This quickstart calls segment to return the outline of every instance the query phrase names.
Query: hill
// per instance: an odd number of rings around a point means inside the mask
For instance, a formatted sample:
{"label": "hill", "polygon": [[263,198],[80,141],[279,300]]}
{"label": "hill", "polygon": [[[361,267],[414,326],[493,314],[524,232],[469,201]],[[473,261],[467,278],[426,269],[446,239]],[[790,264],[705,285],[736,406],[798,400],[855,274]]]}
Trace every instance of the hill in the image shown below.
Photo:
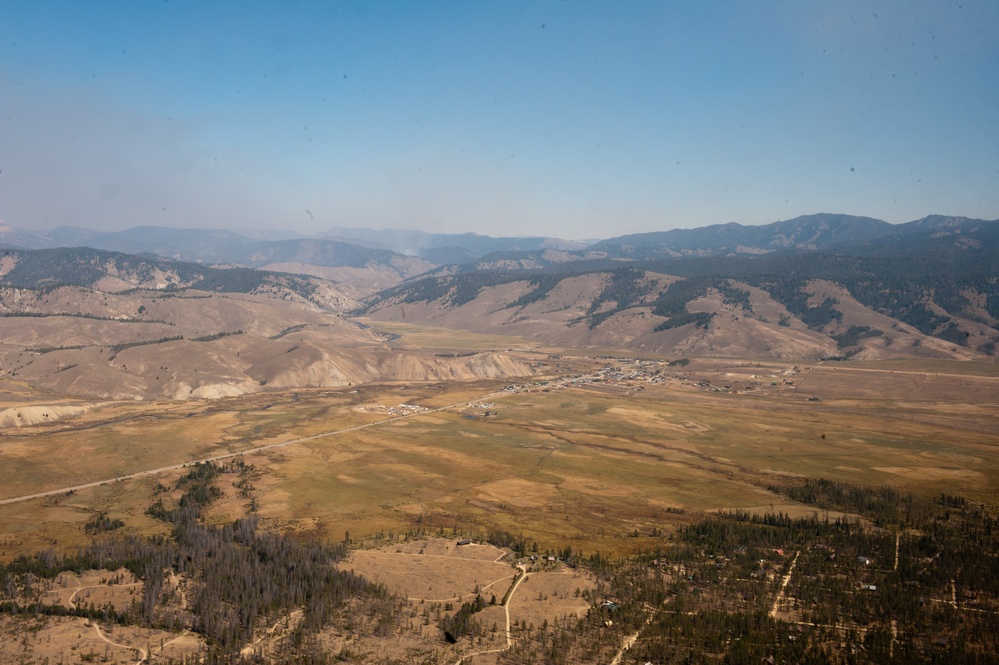
{"label": "hill", "polygon": [[79,247],[84,246],[118,253],[151,255],[190,263],[247,267],[309,275],[335,280],[366,292],[376,291],[433,268],[436,263],[382,249],[375,249],[331,240],[303,238],[257,240],[232,231],[204,229],[180,229],[151,226],[142,226],[114,232],[99,232],[73,227],[59,227],[45,235],[29,234],[10,227],[0,230],[0,246],[15,249],[49,249]]}
{"label": "hill", "polygon": [[999,224],[984,223],[940,230],[936,227],[838,247],[838,252],[798,251],[736,257],[673,258],[638,261],[581,261],[529,271],[516,269],[441,273],[390,289],[366,300],[361,312],[376,320],[426,323],[476,331],[499,330],[549,344],[705,355],[790,358],[971,357],[994,354],[999,335]]}
{"label": "hill", "polygon": [[820,213],[760,226],[746,226],[736,223],[716,225],[693,229],[678,229],[665,232],[625,235],[597,243],[589,249],[619,257],[648,258],[662,256],[705,255],[732,253],[759,253],[785,249],[822,249],[839,244],[870,240],[890,234],[897,229],[886,222],[866,217]]}
{"label": "hill", "polygon": [[143,256],[78,247],[37,250],[0,250],[0,284],[29,289],[44,289],[65,285],[82,286],[109,292],[118,292],[134,288],[163,289],[193,288],[215,292],[267,294],[276,297],[306,302],[327,311],[341,311],[352,306],[354,291],[318,279],[245,268],[217,268],[194,263],[168,260],[155,256]]}
{"label": "hill", "polygon": [[[349,292],[326,280],[247,269],[222,269],[156,258],[78,248],[26,251],[8,250],[0,253],[0,376],[38,391],[97,399],[180,399],[229,396],[274,389],[302,387],[335,387],[389,380],[419,381],[431,379],[495,377],[530,374],[528,367],[501,354],[475,354],[458,358],[442,358],[414,351],[392,349],[384,337],[343,317],[343,312],[358,305]],[[14,418],[13,424],[25,424],[35,416],[10,408],[0,414],[0,422]]]}
{"label": "hill", "polygon": [[386,229],[378,230],[355,228],[334,228],[324,236],[363,246],[390,250],[420,257],[439,263],[465,263],[496,252],[523,252],[553,250],[579,250],[585,248],[585,244],[576,241],[547,237],[493,237],[474,233],[448,234]]}
{"label": "hill", "polygon": [[148,254],[195,263],[249,267],[322,277],[371,293],[432,271],[447,275],[458,270],[534,270],[578,261],[633,260],[702,256],[739,256],[794,251],[829,251],[850,246],[853,251],[896,245],[916,246],[939,234],[975,233],[992,223],[960,216],[932,215],[897,226],[874,218],[841,214],[820,213],[758,226],[748,226],[737,223],[619,236],[590,244],[550,237],[494,237],[473,233],[451,234],[417,231],[334,228],[319,237],[307,238],[279,230],[252,234],[215,229],[181,229],[153,226],[140,226],[111,233],[66,226],[43,233],[31,233],[0,223],[0,247],[15,249],[43,249],[84,246],[133,254]]}
{"label": "hill", "polygon": [[[994,355],[999,336],[999,222],[935,215],[895,226],[871,218],[819,213],[754,228],[736,224],[615,238],[584,249],[558,248],[548,239],[506,239],[551,247],[526,251],[510,249],[479,256],[473,263],[438,265],[414,256],[327,239],[253,240],[237,234],[148,229],[147,244],[165,252],[199,236],[204,254],[238,260],[241,267],[222,268],[143,255],[78,248],[6,250],[0,258],[0,281],[12,287],[39,291],[69,284],[101,292],[186,289],[286,301],[332,315],[351,311],[381,321],[404,321],[486,333],[499,332],[543,344],[700,355],[791,358],[976,357]],[[436,249],[467,256],[503,244],[485,236],[352,231],[370,241],[431,243],[466,242]],[[244,329],[236,325],[184,333],[185,339]],[[143,236],[134,230],[112,234],[120,240]],[[121,316],[97,310],[82,313],[99,318]]]}

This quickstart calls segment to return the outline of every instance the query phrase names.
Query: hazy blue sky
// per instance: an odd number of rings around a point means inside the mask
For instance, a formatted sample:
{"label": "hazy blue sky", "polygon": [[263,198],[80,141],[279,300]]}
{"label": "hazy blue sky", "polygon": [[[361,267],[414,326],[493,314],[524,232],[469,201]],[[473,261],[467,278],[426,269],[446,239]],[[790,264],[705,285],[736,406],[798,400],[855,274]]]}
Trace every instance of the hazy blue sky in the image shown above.
{"label": "hazy blue sky", "polygon": [[239,2],[0,0],[0,220],[25,229],[72,225],[114,229],[137,225],[274,228],[313,232],[340,225],[582,238],[730,222],[758,224],[815,212],[844,212],[903,222],[933,213],[999,218],[999,2],[992,0],[687,1]]}

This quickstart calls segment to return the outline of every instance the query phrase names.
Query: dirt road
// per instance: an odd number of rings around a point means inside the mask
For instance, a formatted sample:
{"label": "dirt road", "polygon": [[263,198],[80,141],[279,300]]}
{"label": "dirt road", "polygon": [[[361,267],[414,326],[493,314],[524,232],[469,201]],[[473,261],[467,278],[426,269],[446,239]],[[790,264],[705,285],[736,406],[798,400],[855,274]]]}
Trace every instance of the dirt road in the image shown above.
{"label": "dirt road", "polygon": [[[191,460],[177,464],[127,474],[107,479],[20,496],[0,499],[0,505],[12,504],[81,490],[121,481],[153,476],[176,470],[199,463],[216,462],[301,443],[384,425],[398,421],[457,408],[464,408],[473,406],[481,401],[500,398],[512,394],[504,391],[499,391],[486,394],[471,400],[432,409],[400,415],[382,420],[265,445],[235,452],[221,454],[196,460]],[[550,380],[550,385],[565,384],[569,379],[562,378]]]}
{"label": "dirt road", "polygon": [[132,473],[112,478],[15,497],[0,499],[0,505],[4,505],[68,493],[116,482],[158,475],[199,463],[216,462],[301,443],[361,430],[427,414],[440,412],[456,408],[465,408],[485,399],[493,399],[505,393],[491,393],[469,401],[393,417],[378,421],[308,436],[256,447],[236,452],[226,453],[204,458]]}

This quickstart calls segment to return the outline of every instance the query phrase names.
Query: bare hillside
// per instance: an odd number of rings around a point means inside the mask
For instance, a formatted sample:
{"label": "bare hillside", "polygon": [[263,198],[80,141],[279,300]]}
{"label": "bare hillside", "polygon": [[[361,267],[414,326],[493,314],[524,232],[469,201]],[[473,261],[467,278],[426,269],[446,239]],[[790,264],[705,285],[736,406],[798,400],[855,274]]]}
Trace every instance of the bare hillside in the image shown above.
{"label": "bare hillside", "polygon": [[361,267],[349,266],[327,266],[297,262],[284,262],[265,264],[260,268],[266,270],[312,276],[336,282],[358,294],[370,294],[389,287],[434,268],[434,264],[415,257],[401,257],[390,263],[373,263]]}
{"label": "bare hillside", "polygon": [[[532,372],[526,364],[494,353],[458,358],[439,358],[416,351],[391,351],[383,337],[309,301],[284,293],[258,294],[139,290],[122,293],[108,293],[81,287],[61,287],[49,290],[0,289],[0,376],[51,394],[101,399],[178,399],[224,397],[267,390],[303,387],[338,387],[385,380],[413,381],[526,375]],[[34,416],[18,411],[19,422],[27,424]]]}
{"label": "bare hillside", "polygon": [[[966,359],[983,356],[971,343],[934,336],[859,302],[845,287],[828,280],[804,280],[800,290],[789,291],[782,302],[769,290],[734,280],[698,278],[692,279],[633,269],[546,278],[494,278],[494,282],[470,287],[463,276],[441,277],[391,292],[370,304],[365,314],[376,320],[427,324],[477,332],[499,331],[539,343],[585,348],[627,349],[690,355],[795,359],[920,357]],[[940,314],[938,319],[961,333],[960,340],[972,340],[979,345],[994,338],[996,331],[982,322]]]}

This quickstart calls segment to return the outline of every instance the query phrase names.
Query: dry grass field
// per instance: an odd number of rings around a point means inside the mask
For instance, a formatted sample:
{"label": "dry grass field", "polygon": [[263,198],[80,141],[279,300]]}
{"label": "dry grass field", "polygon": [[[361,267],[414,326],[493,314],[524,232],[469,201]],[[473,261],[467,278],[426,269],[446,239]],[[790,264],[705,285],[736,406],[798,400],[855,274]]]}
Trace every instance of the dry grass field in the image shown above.
{"label": "dry grass field", "polygon": [[[766,487],[781,476],[817,477],[931,493],[960,491],[971,499],[995,504],[999,488],[995,409],[999,399],[999,379],[992,364],[936,363],[924,373],[912,361],[889,370],[886,363],[835,363],[804,365],[697,359],[681,369],[652,360],[577,359],[565,357],[547,363],[549,385],[535,377],[514,391],[497,381],[381,385],[342,390],[310,390],[183,403],[120,403],[101,406],[59,423],[5,430],[0,441],[0,500],[103,480],[108,484],[54,496],[0,506],[0,557],[46,546],[85,543],[82,524],[100,510],[125,521],[127,531],[144,534],[162,528],[143,513],[158,483],[169,484],[181,470],[136,479],[113,480],[133,473],[286,442],[245,456],[257,468],[256,493],[263,525],[338,540],[348,531],[356,542],[389,531],[447,527],[472,532],[496,529],[525,534],[549,549],[567,545],[584,551],[625,552],[644,547],[649,536],[687,518],[682,513],[739,508],[796,510]],[[558,385],[555,378],[590,372],[596,366],[606,367],[596,380]],[[241,502],[217,511],[221,520],[237,516]],[[424,410],[398,411],[404,403]]]}
{"label": "dry grass field", "polygon": [[[768,489],[793,477],[825,478],[863,485],[885,485],[922,494],[958,493],[973,501],[999,507],[999,371],[995,364],[934,361],[807,363],[704,359],[670,367],[666,358],[602,358],[520,351],[538,374],[520,379],[400,383],[266,393],[214,400],[92,403],[33,393],[6,383],[0,404],[19,407],[70,402],[82,409],[57,421],[0,430],[0,561],[51,547],[69,549],[91,541],[83,526],[100,512],[125,523],[117,533],[144,535],[166,532],[166,526],[143,512],[186,471],[177,465],[239,452],[252,470],[252,495],[263,527],[336,542],[348,539],[353,551],[345,565],[407,598],[404,636],[391,648],[361,629],[324,636],[332,650],[355,648],[371,656],[451,659],[435,625],[443,604],[504,595],[516,574],[509,553],[485,544],[457,547],[454,533],[482,541],[491,530],[502,530],[537,543],[539,553],[570,547],[576,552],[622,555],[652,548],[677,526],[718,510],[781,511],[798,517],[815,511]],[[37,659],[82,656],[135,663],[137,650],[162,649],[163,655],[195,652],[199,642],[189,635],[119,628],[104,637],[80,618],[54,618],[44,624],[10,616],[0,622],[0,663],[29,648]],[[537,625],[584,611],[589,603],[575,593],[595,587],[585,574],[556,567],[531,571],[509,604],[510,620]],[[59,580],[45,595],[54,602],[130,603],[137,588],[129,578],[109,587],[97,578],[115,574],[107,571]],[[398,327],[396,343],[458,352],[487,350],[510,341],[465,335],[459,344],[438,330]],[[211,523],[226,523],[246,513],[251,499],[237,491],[235,475],[217,481],[223,493],[205,515]],[[505,610],[488,606],[479,616],[484,626],[499,625],[472,649],[504,648]],[[291,630],[295,617],[281,617],[257,643],[263,652]],[[68,490],[40,498],[3,502],[52,490]],[[493,662],[496,654],[482,654],[474,662]]]}
{"label": "dry grass field", "polygon": [[482,333],[467,331],[456,331],[443,328],[361,318],[357,320],[379,333],[393,337],[393,346],[450,352],[475,352],[508,349],[525,349],[538,347],[538,345],[525,342],[523,338],[517,336]]}
{"label": "dry grass field", "polygon": [[516,572],[508,562],[502,563],[498,560],[504,558],[507,553],[494,547],[475,544],[457,547],[454,540],[434,539],[410,541],[404,545],[354,551],[343,567],[352,570],[376,582],[381,583],[412,601],[423,602],[453,602],[458,604],[474,599],[476,593],[482,593],[487,599],[491,593],[501,599]]}
{"label": "dry grass field", "polygon": [[[515,562],[507,551],[481,543],[458,546],[455,539],[429,537],[402,540],[380,547],[353,551],[343,566],[386,585],[390,590],[406,599],[401,615],[408,618],[394,644],[374,639],[360,631],[350,640],[356,650],[386,658],[403,658],[420,654],[421,658],[436,651],[438,658],[427,662],[454,663],[459,657],[473,653],[475,663],[495,663],[496,653],[479,653],[504,649],[508,611],[500,604],[515,580]],[[593,576],[585,571],[566,568],[560,563],[550,564],[525,560],[526,577],[508,599],[509,624],[536,627],[570,616],[584,616],[591,605],[583,595],[596,587]],[[474,599],[478,593],[490,604],[475,615],[487,633],[470,644],[455,645],[445,649],[441,643],[435,619],[425,624],[425,617],[436,617],[449,602],[454,607]],[[326,635],[329,645],[339,644],[335,635]]]}
{"label": "dry grass field", "polygon": [[566,569],[529,573],[510,602],[511,621],[540,627],[545,622],[552,623],[565,616],[584,616],[590,607],[590,603],[581,596],[582,592],[595,588],[591,576],[582,571]]}
{"label": "dry grass field", "polygon": [[177,663],[184,657],[194,657],[203,646],[197,636],[190,633],[174,633],[159,630],[118,626],[109,634],[90,621],[75,617],[42,617],[0,616],[0,663],[45,663],[104,663],[112,665],[129,665],[141,661],[149,651],[159,657],[159,662],[167,662],[171,657]]}
{"label": "dry grass field", "polygon": [[[177,661],[184,657],[194,657],[203,647],[203,641],[196,635],[185,630],[180,632],[116,625],[105,625],[81,617],[59,616],[37,616],[23,615],[0,615],[0,663],[77,663],[94,662],[117,664],[141,662],[168,662],[171,658]],[[122,568],[116,571],[92,570],[80,574],[62,573],[53,581],[40,581],[40,600],[47,605],[60,605],[66,607],[113,606],[120,612],[142,597],[142,583]]]}

